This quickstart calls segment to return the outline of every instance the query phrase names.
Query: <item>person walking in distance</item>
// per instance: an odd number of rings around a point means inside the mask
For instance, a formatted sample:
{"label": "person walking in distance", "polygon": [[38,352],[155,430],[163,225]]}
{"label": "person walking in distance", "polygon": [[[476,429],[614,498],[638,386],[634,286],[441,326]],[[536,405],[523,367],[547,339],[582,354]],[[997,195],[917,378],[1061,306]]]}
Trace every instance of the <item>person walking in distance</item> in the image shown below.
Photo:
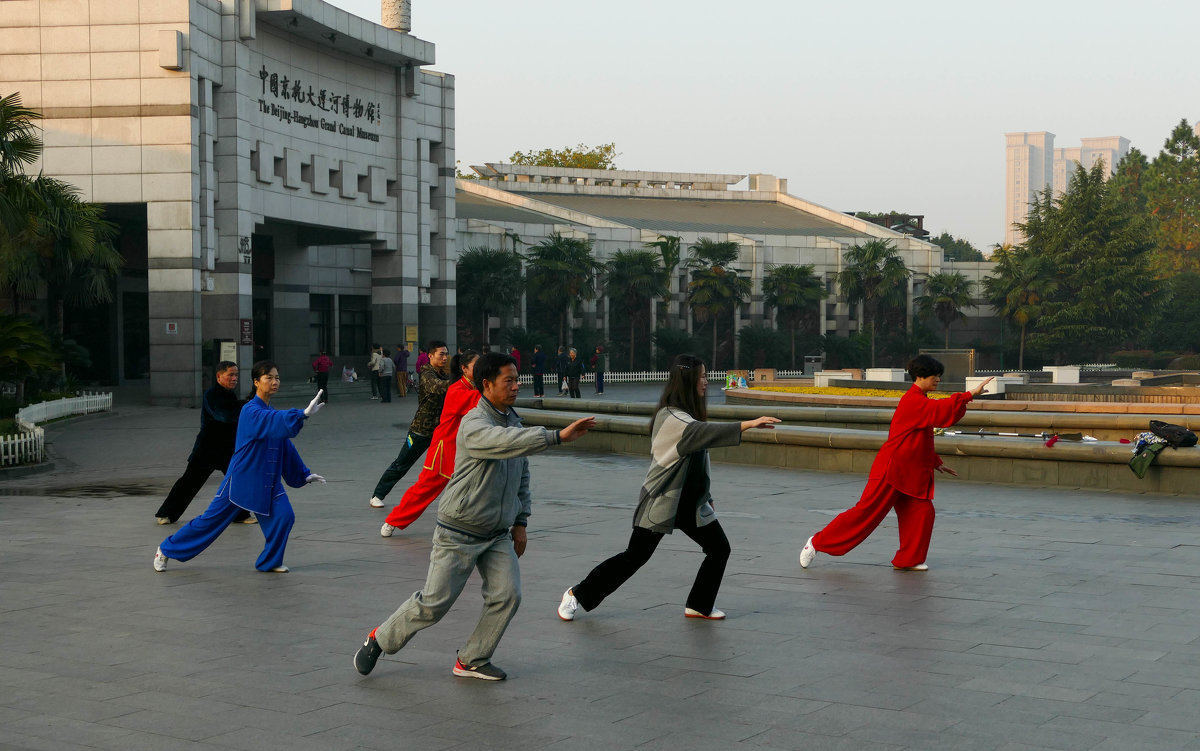
{"label": "person walking in distance", "polygon": [[894,569],[906,571],[927,571],[926,560],[936,513],[932,504],[935,472],[956,476],[956,472],[945,465],[934,449],[934,427],[951,427],[964,416],[968,403],[982,392],[991,378],[986,380],[970,391],[955,393],[944,399],[931,399],[928,395],[937,389],[944,371],[942,363],[927,355],[920,355],[909,362],[907,370],[914,383],[901,399],[891,421],[887,438],[871,467],[866,486],[858,504],[840,514],[807,541],[801,550],[799,563],[803,569],[809,567],[818,551],[841,557],[852,550],[871,534],[894,507],[898,519],[900,547],[892,560]]}
{"label": "person walking in distance", "polygon": [[558,431],[539,427],[525,428],[512,406],[519,392],[518,374],[512,356],[488,352],[478,358],[473,371],[483,398],[463,419],[460,426],[455,471],[440,499],[426,583],[379,626],[371,630],[352,661],[363,676],[372,671],[382,653],[397,653],[421,630],[438,622],[454,603],[474,569],[479,571],[484,606],[476,627],[458,653],[452,671],[457,676],[494,681],[506,679],[506,673],[491,662],[494,651],[522,601],[518,558],[526,551],[526,528],[531,510],[529,456],[581,437],[596,423],[594,417],[585,417]]}
{"label": "person walking in distance", "polygon": [[557,352],[555,361],[556,371],[558,378],[558,391],[560,396],[567,393],[566,378],[567,365],[569,361],[569,357],[564,346],[559,346]]}
{"label": "person walking in distance", "polygon": [[409,351],[404,343],[396,344],[396,353],[393,358],[395,367],[396,377],[397,393],[398,397],[403,398],[407,396],[408,374],[408,365]]}
{"label": "person walking in distance", "polygon": [[546,356],[541,345],[534,345],[531,363],[534,397],[544,397],[544,377],[546,365]]}
{"label": "person walking in distance", "polygon": [[308,418],[316,414],[324,405],[319,392],[305,409],[276,410],[269,405],[280,384],[278,369],[272,361],[258,361],[251,370],[256,395],[243,408],[239,419],[235,451],[223,483],[208,509],[161,543],[152,562],[156,572],[165,571],[169,559],[188,561],[207,549],[232,522],[240,508],[257,514],[266,543],[254,566],[261,572],[285,573],[289,570],[282,562],[295,515],[280,479],[296,488],[316,482],[324,484],[325,478],[309,471],[290,440],[298,434]]}
{"label": "person walking in distance", "polygon": [[391,388],[395,373],[395,365],[388,349],[382,349],[381,353],[379,377],[379,386],[382,403],[391,403]]}
{"label": "person walking in distance", "polygon": [[368,367],[372,393],[370,399],[380,399],[379,382],[379,375],[381,366],[382,350],[379,344],[373,342]]}
{"label": "person walking in distance", "polygon": [[[227,473],[234,452],[239,414],[244,403],[238,398],[239,369],[235,362],[221,361],[216,368],[216,384],[204,393],[202,400],[200,431],[197,435],[184,473],[175,483],[155,514],[157,524],[174,524],[183,514],[213,471],[220,470],[223,474]],[[248,512],[244,512],[243,519],[253,519]]]}
{"label": "person walking in distance", "polygon": [[312,366],[315,375],[316,385],[322,396],[322,400],[327,403],[328,399],[328,389],[329,375],[330,371],[333,367],[333,362],[327,355],[325,351],[321,351],[318,357],[313,361]]}
{"label": "person walking in distance", "polygon": [[578,356],[578,351],[573,347],[569,349],[567,362],[565,368],[566,380],[570,398],[576,399],[581,398],[580,383],[584,368],[583,362]]}
{"label": "person walking in distance", "polygon": [[448,349],[445,342],[435,340],[428,344],[429,363],[419,372],[418,395],[418,407],[409,427],[406,437],[396,458],[382,474],[375,487],[369,505],[375,508],[385,507],[384,500],[398,481],[408,472],[430,445],[433,433],[439,421],[444,399],[450,383],[448,376]]}
{"label": "person walking in distance", "polygon": [[597,346],[593,355],[590,363],[595,374],[595,395],[604,395],[604,375],[607,369],[608,359],[608,355],[602,346]]}
{"label": "person walking in distance", "polygon": [[394,507],[381,527],[381,537],[391,537],[395,529],[404,529],[417,519],[445,487],[454,470],[456,451],[456,438],[462,418],[476,406],[481,396],[473,381],[473,370],[478,354],[469,349],[452,357],[450,365],[450,385],[446,393],[438,426],[433,434],[430,447],[426,453],[426,460],[416,482],[404,494],[399,504]]}
{"label": "person walking in distance", "polygon": [[677,528],[701,546],[705,556],[687,598],[684,616],[712,620],[725,619],[725,613],[714,606],[730,551],[729,543],[714,511],[710,489],[708,448],[740,445],[742,432],[756,428],[772,428],[781,420],[767,416],[738,423],[707,423],[706,401],[707,380],[704,362],[688,354],[675,357],[652,421],[651,444],[652,461],[633,517],[633,531],[626,550],[597,565],[582,581],[565,591],[557,611],[562,620],[573,621],[580,607],[590,612],[648,562],[662,538]]}

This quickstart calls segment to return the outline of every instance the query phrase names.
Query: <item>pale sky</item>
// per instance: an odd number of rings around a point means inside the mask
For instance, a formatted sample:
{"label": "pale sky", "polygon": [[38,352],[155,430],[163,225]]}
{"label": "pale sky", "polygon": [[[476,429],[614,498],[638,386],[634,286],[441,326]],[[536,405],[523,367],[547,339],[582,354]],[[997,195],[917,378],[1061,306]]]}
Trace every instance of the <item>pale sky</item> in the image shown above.
{"label": "pale sky", "polygon": [[[621,169],[730,173],[766,172],[789,179],[789,193],[838,210],[902,211],[926,215],[925,228],[967,238],[983,251],[1004,238],[1004,132],[1050,130],[1058,147],[1077,146],[1080,138],[1123,135],[1152,159],[1179,120],[1200,118],[1200,70],[1195,51],[1200,5],[1192,0],[1121,2],[1106,0],[1011,0],[1007,2],[742,0],[723,4],[706,0],[513,0],[413,0],[413,35],[437,45],[436,70],[456,76],[457,158],[463,166],[506,160],[516,150],[616,142]],[[333,4],[379,23],[379,0],[332,0]]]}

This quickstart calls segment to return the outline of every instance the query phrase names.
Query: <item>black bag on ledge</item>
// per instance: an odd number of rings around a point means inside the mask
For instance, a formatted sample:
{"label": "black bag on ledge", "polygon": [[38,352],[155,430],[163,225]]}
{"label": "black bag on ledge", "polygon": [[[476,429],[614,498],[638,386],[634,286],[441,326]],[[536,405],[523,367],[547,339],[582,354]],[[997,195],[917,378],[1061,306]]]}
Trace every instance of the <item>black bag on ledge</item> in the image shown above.
{"label": "black bag on ledge", "polygon": [[1189,447],[1197,445],[1197,437],[1194,432],[1185,427],[1168,423],[1158,420],[1151,420],[1149,424],[1150,432],[1164,439],[1171,448]]}

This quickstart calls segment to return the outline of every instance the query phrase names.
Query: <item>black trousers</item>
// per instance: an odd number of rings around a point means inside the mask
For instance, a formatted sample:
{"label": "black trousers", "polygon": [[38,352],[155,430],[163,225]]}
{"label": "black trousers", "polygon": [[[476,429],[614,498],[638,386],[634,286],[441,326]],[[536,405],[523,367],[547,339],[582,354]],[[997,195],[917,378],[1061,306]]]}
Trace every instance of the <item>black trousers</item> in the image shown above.
{"label": "black trousers", "polygon": [[316,375],[316,383],[318,390],[324,391],[323,392],[321,400],[324,404],[328,402],[328,392],[329,372],[320,373],[319,371]]}
{"label": "black trousers", "polygon": [[[573,587],[573,594],[585,611],[591,611],[640,569],[652,555],[665,534],[634,527],[627,549],[596,566],[583,581]],[[730,546],[719,522],[715,520],[702,527],[695,527],[695,514],[691,512],[678,515],[676,528],[700,545],[705,557],[697,573],[685,606],[705,614],[710,613],[713,609],[730,552]]]}
{"label": "black trousers", "polygon": [[[154,515],[158,517],[167,517],[173,524],[181,517],[213,471],[227,472],[230,457],[214,457],[198,451],[189,462],[183,475],[176,481],[168,495]],[[241,510],[235,520],[236,522],[249,517],[249,512]]]}
{"label": "black trousers", "polygon": [[581,398],[580,385],[580,377],[568,377],[567,382],[570,398]]}
{"label": "black trousers", "polygon": [[382,474],[373,492],[373,496],[381,499],[385,498],[395,485],[419,459],[428,448],[431,443],[431,436],[423,436],[409,431],[397,457]]}
{"label": "black trousers", "polygon": [[540,373],[534,373],[532,377],[534,396],[544,396],[544,375]]}
{"label": "black trousers", "polygon": [[390,376],[385,376],[381,375],[379,378],[379,384],[378,386],[382,402],[391,402],[391,386],[393,378]]}

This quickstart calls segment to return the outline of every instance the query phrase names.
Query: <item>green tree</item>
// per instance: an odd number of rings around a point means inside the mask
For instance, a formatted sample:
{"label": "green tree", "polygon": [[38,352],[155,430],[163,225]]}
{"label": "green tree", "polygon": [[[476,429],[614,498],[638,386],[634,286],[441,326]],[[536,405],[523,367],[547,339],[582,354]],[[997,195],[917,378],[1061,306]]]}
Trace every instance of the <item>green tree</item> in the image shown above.
{"label": "green tree", "polygon": [[874,239],[853,247],[844,254],[844,267],[837,275],[838,286],[852,307],[862,302],[865,323],[870,328],[870,363],[873,368],[876,362],[876,325],[881,311],[887,308],[904,306],[907,301],[907,280],[911,273],[904,264],[890,240]]}
{"label": "green tree", "polygon": [[1165,292],[1168,299],[1165,308],[1171,312],[1152,328],[1149,344],[1156,351],[1200,352],[1200,327],[1196,327],[1196,321],[1200,319],[1200,273],[1184,272],[1164,280]]}
{"label": "green tree", "polygon": [[935,318],[943,325],[945,338],[944,347],[949,350],[949,329],[954,322],[967,320],[962,309],[973,306],[972,298],[975,284],[960,273],[941,272],[928,276],[925,285],[925,293],[914,300],[919,315],[926,320]]}
{"label": "green tree", "polygon": [[819,320],[819,305],[827,296],[824,283],[814,272],[814,265],[784,265],[769,267],[763,280],[764,301],[767,306],[775,309],[778,317],[787,323],[790,335],[790,367],[796,370],[796,333],[800,325],[807,321]]}
{"label": "green tree", "polygon": [[629,370],[635,370],[635,348],[637,324],[648,317],[648,304],[667,294],[666,276],[658,253],[650,250],[618,250],[605,265],[604,284],[606,296],[612,301],[620,301],[629,319]]}
{"label": "green tree", "polygon": [[751,280],[729,265],[738,259],[739,245],[733,241],[719,242],[704,238],[689,247],[690,255],[688,264],[691,269],[691,280],[688,287],[688,303],[698,323],[712,322],[712,358],[709,369],[718,370],[718,321],[725,316],[730,316],[733,331],[733,319],[737,306],[749,299],[752,289]]}
{"label": "green tree", "polygon": [[1026,222],[1019,226],[1026,238],[1025,247],[1049,265],[1057,286],[1044,307],[1044,314],[1029,342],[1057,357],[1092,358],[1126,345],[1145,328],[1147,316],[1154,313],[1162,301],[1150,265],[1150,254],[1154,246],[1145,217],[1133,213],[1125,203],[1112,198],[1105,165],[1098,163],[1089,170],[1078,166],[1065,193],[1055,200],[1048,190],[1032,203]]}
{"label": "green tree", "polygon": [[566,147],[558,150],[547,148],[523,152],[519,151],[513,153],[509,160],[514,165],[610,170],[616,170],[615,160],[619,156],[614,143],[603,144],[593,147],[589,147],[581,143],[574,147]]}
{"label": "green tree", "polygon": [[940,235],[930,238],[928,241],[944,249],[943,259],[957,261],[981,261],[986,260],[981,252],[968,241],[964,239],[957,238],[944,230]]}
{"label": "green tree", "polygon": [[5,235],[16,236],[28,230],[32,218],[30,214],[36,207],[36,202],[28,190],[28,179],[21,174],[22,169],[36,162],[42,151],[43,145],[34,122],[41,117],[36,111],[23,107],[19,91],[0,98],[0,238]]}
{"label": "green tree", "polygon": [[594,258],[590,240],[566,237],[554,232],[550,237],[529,249],[526,256],[527,264],[527,288],[534,297],[557,315],[559,319],[559,342],[565,341],[564,336],[570,331],[567,320],[581,301],[594,299],[596,295],[596,281],[603,268]]}
{"label": "green tree", "polygon": [[1118,164],[1114,173],[1110,180],[1110,190],[1115,200],[1125,203],[1135,213],[1144,213],[1146,209],[1146,183],[1149,177],[1150,165],[1146,155],[1135,147],[1131,149]]}
{"label": "green tree", "polygon": [[667,370],[675,355],[698,353],[701,345],[697,339],[685,330],[665,327],[661,327],[656,329],[652,335],[656,350],[655,359],[655,367],[660,370]]}
{"label": "green tree", "polygon": [[1172,131],[1159,155],[1154,159],[1146,185],[1147,207],[1153,219],[1154,238],[1160,253],[1165,256],[1166,267],[1175,270],[1200,270],[1200,208],[1200,139],[1183,119]]}
{"label": "green tree", "polygon": [[1024,370],[1025,347],[1028,328],[1035,323],[1042,314],[1045,303],[1054,293],[1057,285],[1052,272],[1046,261],[1024,247],[996,246],[991,256],[995,266],[993,274],[982,280],[984,296],[1002,318],[1011,321],[1020,328],[1018,359],[1018,370]]}
{"label": "green tree", "polygon": [[15,383],[17,388],[16,400],[19,407],[25,403],[25,379],[54,369],[58,362],[48,337],[34,322],[24,317],[0,314],[0,381]]}
{"label": "green tree", "polygon": [[514,251],[484,247],[470,247],[460,254],[456,264],[457,277],[456,290],[458,307],[470,320],[481,321],[479,345],[486,348],[489,344],[490,332],[488,320],[493,313],[510,313],[519,303],[524,290],[524,280],[522,276],[521,257]]}

